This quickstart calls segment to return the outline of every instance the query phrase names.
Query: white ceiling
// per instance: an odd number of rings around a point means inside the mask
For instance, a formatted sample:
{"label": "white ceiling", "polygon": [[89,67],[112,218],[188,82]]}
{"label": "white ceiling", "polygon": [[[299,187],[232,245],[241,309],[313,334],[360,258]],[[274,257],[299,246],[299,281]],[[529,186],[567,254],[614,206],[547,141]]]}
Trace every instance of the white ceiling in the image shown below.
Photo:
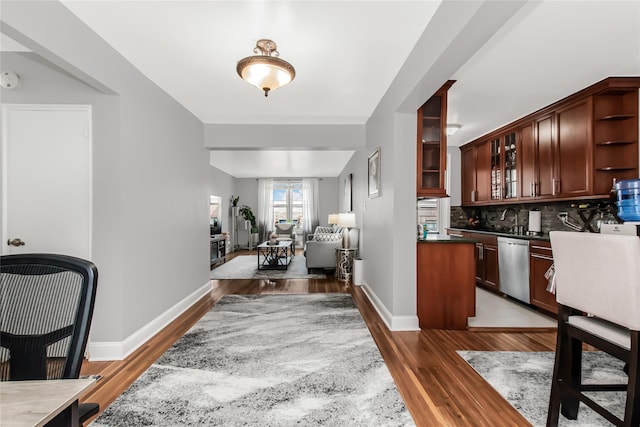
{"label": "white ceiling", "polygon": [[[65,5],[148,77],[205,123],[302,124],[363,124],[368,119],[439,6],[440,1],[267,1],[64,1]],[[450,88],[448,121],[462,125],[461,131],[448,139],[449,145],[460,145],[611,75],[640,75],[640,1],[537,1],[528,3],[450,78],[458,81]],[[302,141],[295,151],[214,151],[210,157],[213,165],[236,177],[281,176],[285,170],[287,176],[337,176],[354,152],[309,151]],[[281,57],[294,65],[297,76],[292,83],[264,97],[259,90],[240,79],[235,72],[236,61],[250,55],[258,38],[272,38],[277,44]],[[333,170],[317,169],[322,166],[332,166]]]}
{"label": "white ceiling", "polygon": [[[65,5],[135,66],[205,123],[283,123],[322,124],[365,123],[389,86],[437,7],[438,1],[123,1],[83,1],[63,0]],[[236,73],[236,61],[253,54],[257,39],[268,38],[276,41],[281,58],[291,63],[296,68],[296,78],[290,85],[273,92],[265,99],[261,91],[243,81]]]}

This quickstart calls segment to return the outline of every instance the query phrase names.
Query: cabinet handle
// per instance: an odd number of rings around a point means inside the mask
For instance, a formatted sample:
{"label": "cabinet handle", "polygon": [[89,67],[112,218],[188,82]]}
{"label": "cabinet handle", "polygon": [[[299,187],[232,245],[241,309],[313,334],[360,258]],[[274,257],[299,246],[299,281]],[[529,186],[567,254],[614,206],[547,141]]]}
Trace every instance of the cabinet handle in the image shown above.
{"label": "cabinet handle", "polygon": [[478,258],[479,260],[483,260],[484,258],[484,253],[483,255],[484,249],[483,244],[479,243],[475,245],[478,249]]}
{"label": "cabinet handle", "polygon": [[476,200],[475,194],[476,192],[475,190],[471,190],[471,201],[473,202],[477,201]]}
{"label": "cabinet handle", "polygon": [[552,180],[552,195],[555,196],[556,194],[556,180],[554,177]]}
{"label": "cabinet handle", "polygon": [[533,197],[534,195],[534,184],[532,181],[530,184],[530,197]]}

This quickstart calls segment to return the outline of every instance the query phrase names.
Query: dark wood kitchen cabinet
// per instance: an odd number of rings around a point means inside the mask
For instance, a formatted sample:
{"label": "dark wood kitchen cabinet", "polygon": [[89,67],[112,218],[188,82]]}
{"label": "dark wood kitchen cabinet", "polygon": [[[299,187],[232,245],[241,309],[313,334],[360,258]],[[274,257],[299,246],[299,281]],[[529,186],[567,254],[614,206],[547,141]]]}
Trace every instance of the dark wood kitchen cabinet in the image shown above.
{"label": "dark wood kitchen cabinet", "polygon": [[490,141],[485,141],[481,143],[467,147],[461,152],[462,162],[462,205],[477,204],[483,204],[491,200],[491,148]]}
{"label": "dark wood kitchen cabinet", "polygon": [[468,146],[461,150],[461,199],[462,205],[469,205],[475,203],[475,192],[477,179],[476,168],[476,146]]}
{"label": "dark wood kitchen cabinet", "polygon": [[445,180],[446,158],[447,91],[455,81],[449,80],[428,100],[417,110],[417,197],[432,196],[442,197],[446,196]]}
{"label": "dark wood kitchen cabinet", "polygon": [[529,123],[520,127],[518,133],[520,134],[519,149],[519,199],[525,201],[530,201],[534,199],[535,195],[535,187],[537,180],[537,146],[534,134],[534,123]]}
{"label": "dark wood kitchen cabinet", "polygon": [[491,234],[457,230],[449,230],[447,234],[471,239],[476,241],[474,250],[475,266],[475,275],[476,283],[486,288],[495,292],[499,291],[498,247],[497,244],[497,236]]}
{"label": "dark wood kitchen cabinet", "polygon": [[554,146],[553,142],[554,138],[555,121],[553,115],[549,114],[536,119],[534,122],[534,131],[536,162],[535,168],[536,180],[534,183],[533,192],[534,198],[549,198],[554,197],[554,189],[555,163]]}
{"label": "dark wood kitchen cabinet", "polygon": [[493,291],[499,291],[499,275],[497,238],[494,236],[475,234],[472,233],[472,238],[475,239],[481,240],[481,242],[476,244],[476,253],[477,257],[476,262],[477,267],[476,280],[477,283]]}
{"label": "dark wood kitchen cabinet", "polygon": [[583,101],[538,118],[520,127],[520,164],[521,190],[518,200],[527,201],[556,198],[568,198],[589,195],[591,191],[589,181],[592,159],[589,148],[585,142],[589,140],[590,109],[587,101]]}
{"label": "dark wood kitchen cabinet", "polygon": [[[462,158],[462,206],[531,202],[552,200],[577,200],[607,198],[614,179],[620,180],[638,177],[638,89],[640,85],[640,77],[612,77],[606,79],[460,147]],[[481,160],[478,149],[489,141],[494,141],[494,147],[500,147],[500,153],[490,147],[486,155],[489,160]],[[512,163],[506,149],[515,138],[516,161]],[[489,197],[480,197],[481,189],[485,184],[490,186]],[[498,160],[502,166],[498,168]],[[490,172],[488,177],[485,170]]]}
{"label": "dark wood kitchen cabinet", "polygon": [[556,168],[553,180],[552,193],[555,197],[568,198],[593,195],[591,176],[593,168],[593,155],[591,131],[592,115],[592,101],[590,96],[583,100],[573,103],[556,111],[557,133],[555,140],[555,164]]}
{"label": "dark wood kitchen cabinet", "polygon": [[516,199],[519,192],[518,185],[519,178],[518,175],[519,151],[517,143],[517,134],[514,129],[510,129],[505,132],[498,134],[491,138],[489,143],[490,159],[490,178],[491,182],[490,201],[501,201],[511,199]]}
{"label": "dark wood kitchen cabinet", "polygon": [[530,294],[531,304],[548,312],[558,314],[558,309],[554,294],[547,291],[548,281],[545,277],[545,273],[553,263],[553,256],[550,242],[539,240],[531,240],[529,244],[530,252]]}
{"label": "dark wood kitchen cabinet", "polygon": [[426,241],[417,242],[417,315],[421,329],[466,329],[468,324],[468,317],[476,316],[475,285],[473,275],[473,242],[464,240],[456,241]]}

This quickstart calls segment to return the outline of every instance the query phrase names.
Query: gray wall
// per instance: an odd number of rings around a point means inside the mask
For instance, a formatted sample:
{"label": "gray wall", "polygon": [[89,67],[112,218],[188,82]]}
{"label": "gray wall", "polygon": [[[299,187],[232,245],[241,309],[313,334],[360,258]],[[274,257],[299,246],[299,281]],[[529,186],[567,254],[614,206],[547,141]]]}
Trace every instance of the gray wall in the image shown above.
{"label": "gray wall", "polygon": [[[39,68],[13,69],[19,74],[34,72],[35,80],[25,78],[22,89],[16,89],[13,102],[37,103],[42,102],[81,102],[80,97],[95,105],[94,122],[99,125],[94,130],[94,261],[101,272],[91,341],[122,342],[209,282],[208,235],[209,155],[203,146],[204,134],[203,124],[138,71],[58,2],[37,2],[37,7],[31,2],[3,2],[2,31],[39,55],[106,94],[102,96],[86,89],[86,93],[70,96],[83,90],[73,83],[56,82],[65,93],[56,93],[57,87],[47,85],[36,92]],[[61,78],[51,75],[41,80]],[[63,90],[71,87],[70,95]]]}
{"label": "gray wall", "polygon": [[449,146],[447,148],[447,152],[450,156],[450,162],[448,165],[448,173],[450,176],[450,186],[448,189],[448,194],[450,197],[450,206],[461,206],[461,152],[459,147]]}
{"label": "gray wall", "polygon": [[212,166],[209,169],[209,194],[211,195],[220,197],[222,201],[222,210],[221,214],[222,222],[222,232],[229,232],[229,244],[233,245],[233,229],[230,208],[231,204],[230,200],[232,195],[235,195],[235,178],[232,176]]}
{"label": "gray wall", "polygon": [[344,210],[339,207],[343,196],[343,181],[336,178],[322,178],[319,182],[319,224],[324,226],[328,225],[328,215],[332,213],[344,212]]}
{"label": "gray wall", "polygon": [[366,124],[366,153],[371,153],[377,147],[381,147],[381,197],[365,200],[363,211],[363,241],[385,242],[384,245],[364,244],[362,253],[364,264],[363,281],[379,301],[379,309],[392,329],[417,326],[416,309],[416,279],[415,208],[416,189],[415,168],[406,165],[416,165],[415,134],[415,111],[447,80],[522,6],[523,2],[494,2],[461,1],[441,3],[438,9],[388,90]]}

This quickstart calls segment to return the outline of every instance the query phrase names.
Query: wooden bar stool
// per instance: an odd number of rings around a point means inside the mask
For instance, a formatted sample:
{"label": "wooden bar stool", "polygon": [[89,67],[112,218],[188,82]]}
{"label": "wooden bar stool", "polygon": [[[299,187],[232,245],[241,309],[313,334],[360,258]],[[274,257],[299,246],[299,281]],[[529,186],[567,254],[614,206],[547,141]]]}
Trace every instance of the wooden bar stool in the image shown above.
{"label": "wooden bar stool", "polygon": [[[640,383],[638,375],[640,331],[640,238],[633,236],[605,235],[590,233],[551,231],[550,235],[556,274],[556,299],[559,304],[556,353],[547,421],[547,426],[558,426],[559,412],[569,419],[577,419],[579,403],[583,403],[616,426],[640,426]],[[591,345],[629,364],[627,385],[595,384],[582,384],[582,343]],[[591,391],[627,391],[624,418],[620,419],[584,394]]]}

